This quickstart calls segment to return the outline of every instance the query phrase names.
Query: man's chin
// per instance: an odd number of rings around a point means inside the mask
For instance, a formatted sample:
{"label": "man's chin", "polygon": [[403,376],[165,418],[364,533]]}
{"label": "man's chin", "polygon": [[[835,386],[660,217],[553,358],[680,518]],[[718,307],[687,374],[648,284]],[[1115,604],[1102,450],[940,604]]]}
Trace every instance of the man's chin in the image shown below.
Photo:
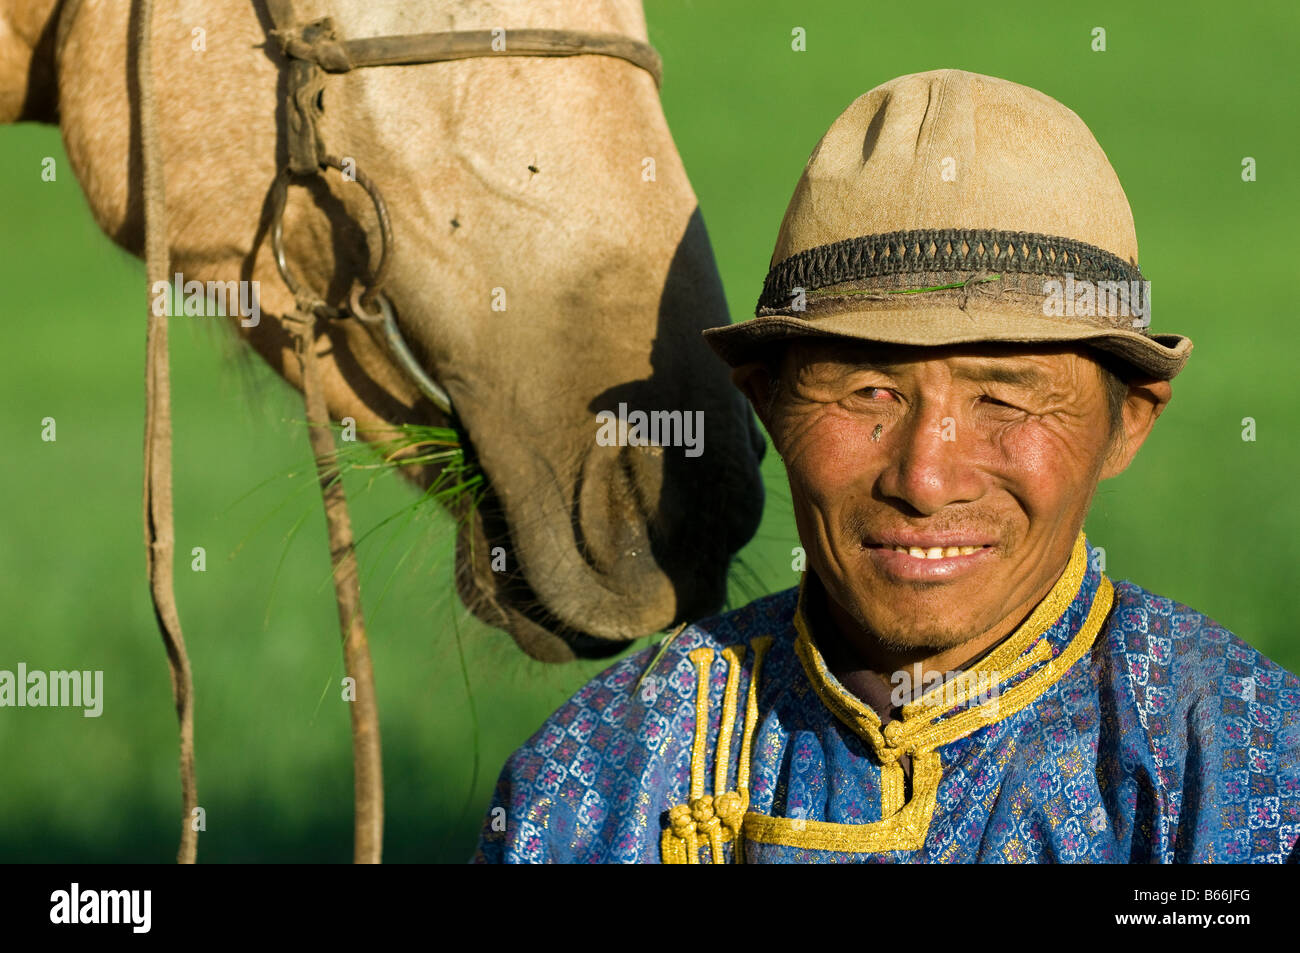
{"label": "man's chin", "polygon": [[901,583],[878,577],[856,585],[850,595],[852,617],[878,642],[892,650],[948,650],[979,636],[998,623],[1000,601],[984,612],[979,611],[981,604],[987,603],[992,588],[974,581],[950,582],[934,581]]}
{"label": "man's chin", "polygon": [[892,651],[898,652],[923,651],[929,653],[936,653],[954,648],[981,634],[983,630],[978,628],[978,623],[973,623],[968,627],[954,627],[952,618],[941,620],[914,617],[902,618],[892,613],[886,616],[876,613],[868,613],[864,619],[864,626],[878,643]]}

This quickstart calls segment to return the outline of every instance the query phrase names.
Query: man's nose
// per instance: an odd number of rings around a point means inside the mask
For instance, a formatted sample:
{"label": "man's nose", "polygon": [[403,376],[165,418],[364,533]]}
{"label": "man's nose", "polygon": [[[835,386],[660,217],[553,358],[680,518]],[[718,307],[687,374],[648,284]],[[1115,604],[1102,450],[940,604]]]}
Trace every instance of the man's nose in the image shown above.
{"label": "man's nose", "polygon": [[893,432],[883,435],[882,442],[891,459],[878,478],[878,488],[884,496],[903,502],[922,516],[933,515],[949,505],[970,502],[982,496],[983,484],[979,470],[968,457],[971,445],[970,439],[963,440],[958,418],[938,404],[909,415],[893,425]]}

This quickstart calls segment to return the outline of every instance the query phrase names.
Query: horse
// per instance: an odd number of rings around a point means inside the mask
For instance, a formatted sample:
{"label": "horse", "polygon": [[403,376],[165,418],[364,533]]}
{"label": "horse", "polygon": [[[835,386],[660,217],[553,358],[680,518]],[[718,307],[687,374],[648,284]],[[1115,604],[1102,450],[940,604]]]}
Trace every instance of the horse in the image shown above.
{"label": "horse", "polygon": [[[614,55],[493,56],[355,70],[327,76],[314,94],[319,138],[387,198],[387,220],[376,226],[377,202],[348,175],[315,176],[279,200],[270,188],[291,161],[291,55],[275,41],[274,0],[212,0],[199,14],[163,2],[147,22],[159,165],[166,183],[166,248],[172,267],[189,282],[242,282],[257,289],[259,320],[231,314],[234,331],[292,387],[304,387],[292,318],[303,302],[283,281],[285,266],[329,308],[342,312],[384,256],[384,295],[409,354],[448,399],[442,406],[361,321],[322,321],[310,345],[327,416],[377,443],[397,425],[436,426],[454,429],[485,489],[458,529],[456,588],[466,607],[534,658],[554,662],[614,654],[631,640],[706,614],[723,604],[729,562],[756,530],[764,496],[758,467],[765,444],[744,401],[699,335],[729,318],[708,235],[649,71]],[[105,0],[0,0],[0,121],[58,123],[70,163],[99,225],[114,243],[139,256],[145,250],[146,195],[137,65],[138,6]],[[354,0],[296,0],[299,22],[328,18],[348,38],[481,30],[504,39],[530,29],[581,31],[648,41],[644,14],[636,0],[550,0],[527,5],[452,0],[414,7]],[[626,409],[702,421],[698,453],[644,439],[597,440],[601,416]],[[402,469],[419,488],[439,480],[438,466]]]}

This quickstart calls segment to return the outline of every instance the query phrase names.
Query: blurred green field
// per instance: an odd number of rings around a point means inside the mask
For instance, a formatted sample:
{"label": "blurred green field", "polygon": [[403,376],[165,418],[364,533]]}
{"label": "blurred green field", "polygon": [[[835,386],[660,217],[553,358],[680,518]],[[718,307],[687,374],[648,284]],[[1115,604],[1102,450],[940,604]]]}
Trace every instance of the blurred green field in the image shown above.
{"label": "blurred green field", "polygon": [[[988,73],[1041,89],[1077,111],[1105,147],[1134,207],[1145,272],[1155,285],[1154,328],[1188,333],[1197,347],[1171,407],[1130,472],[1100,489],[1087,531],[1108,553],[1108,571],[1208,613],[1291,670],[1300,669],[1300,643],[1293,632],[1300,518],[1293,487],[1300,458],[1294,287],[1300,144],[1295,119],[1297,9],[1292,3],[1149,5],[1092,2],[1086,9],[1017,2],[981,9],[945,0],[924,5],[650,0],[650,35],[667,62],[663,104],[708,224],[735,318],[751,315],[785,205],[810,150],[830,122],[859,94],[895,75],[948,66]],[[140,508],[143,344],[142,267],[98,233],[52,127],[0,129],[0,283],[7,345],[0,361],[0,606],[4,613],[0,668],[104,669],[107,700],[98,720],[67,709],[0,709],[0,861],[168,861],[174,856],[179,798],[168,676],[145,585]],[[351,773],[347,713],[335,689],[342,670],[323,528],[297,396],[202,322],[172,324],[179,603],[195,671],[199,786],[209,828],[199,844],[202,861],[348,861],[351,856]],[[495,776],[507,754],[602,663],[549,668],[523,658],[507,637],[468,619],[451,594],[451,520],[424,513],[374,534],[362,547],[363,577],[383,719],[388,861],[462,861],[470,855]],[[733,586],[733,603],[795,584],[789,553],[796,541],[779,460],[767,455],[767,518],[742,558],[758,580]],[[351,488],[361,532],[410,502],[411,492],[389,480]],[[207,573],[188,572],[189,547],[207,548]],[[57,182],[40,182],[42,157],[60,160]],[[58,442],[40,441],[40,420],[57,418]],[[1241,182],[1242,157],[1258,160],[1258,182]],[[1093,27],[1107,29],[1107,52],[1089,50]],[[794,26],[807,29],[807,52],[789,49]],[[1242,418],[1257,420],[1257,442],[1241,441]]]}

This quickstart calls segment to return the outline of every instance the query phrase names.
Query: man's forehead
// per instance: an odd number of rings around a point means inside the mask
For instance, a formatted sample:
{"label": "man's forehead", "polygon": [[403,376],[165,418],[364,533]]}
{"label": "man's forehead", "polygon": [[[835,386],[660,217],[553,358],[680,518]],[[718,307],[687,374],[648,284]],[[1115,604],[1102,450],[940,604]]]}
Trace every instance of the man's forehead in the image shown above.
{"label": "man's forehead", "polygon": [[786,353],[787,368],[792,367],[802,373],[833,374],[873,369],[893,373],[905,372],[910,367],[930,362],[944,362],[955,376],[1017,384],[1046,383],[1077,368],[1079,358],[1091,363],[1092,359],[1085,349],[1075,345],[1043,345],[981,342],[946,346],[916,346],[842,340],[809,338],[793,341]]}

